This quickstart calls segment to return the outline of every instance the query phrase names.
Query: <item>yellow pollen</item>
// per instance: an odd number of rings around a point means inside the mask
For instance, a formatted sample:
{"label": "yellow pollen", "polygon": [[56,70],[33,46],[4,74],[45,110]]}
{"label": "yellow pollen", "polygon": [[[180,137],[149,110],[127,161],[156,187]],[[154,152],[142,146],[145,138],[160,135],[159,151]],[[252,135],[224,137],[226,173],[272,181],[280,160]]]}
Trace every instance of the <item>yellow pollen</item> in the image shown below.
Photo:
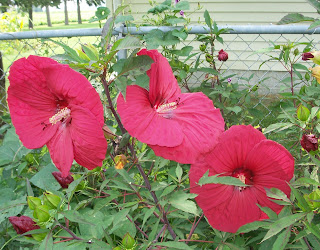
{"label": "yellow pollen", "polygon": [[156,110],[158,112],[165,112],[176,109],[177,107],[177,102],[170,102],[172,103],[163,104],[157,107]]}
{"label": "yellow pollen", "polygon": [[62,109],[57,113],[50,118],[49,117],[49,122],[53,125],[65,118],[68,118],[70,116],[71,110],[66,107]]}
{"label": "yellow pollen", "polygon": [[244,183],[245,184],[246,184],[245,181],[246,177],[242,174],[241,173],[238,177],[240,181]]}

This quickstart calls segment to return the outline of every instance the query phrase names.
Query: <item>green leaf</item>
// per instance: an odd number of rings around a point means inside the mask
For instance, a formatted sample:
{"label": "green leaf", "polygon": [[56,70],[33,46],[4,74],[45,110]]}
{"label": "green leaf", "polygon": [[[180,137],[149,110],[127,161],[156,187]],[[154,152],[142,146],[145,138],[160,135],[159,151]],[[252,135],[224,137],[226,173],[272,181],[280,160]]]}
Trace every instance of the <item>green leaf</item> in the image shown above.
{"label": "green leaf", "polygon": [[45,238],[42,242],[39,248],[39,250],[52,250],[53,248],[53,242],[52,233],[51,231],[49,232],[48,233]]}
{"label": "green leaf", "polygon": [[60,213],[63,215],[69,220],[73,222],[81,223],[90,225],[94,226],[96,224],[91,223],[85,216],[81,214],[77,211],[73,210],[67,210]]}
{"label": "green leaf", "polygon": [[179,164],[178,163],[176,170],[176,175],[180,183],[181,179],[183,173],[183,170]]}
{"label": "green leaf", "polygon": [[320,4],[319,0],[308,0],[306,1],[316,9],[319,14],[320,11]]}
{"label": "green leaf", "polygon": [[118,16],[120,13],[124,11],[124,9],[125,9],[130,5],[126,4],[128,5],[122,5],[120,6],[115,10],[113,15],[116,16]]}
{"label": "green leaf", "polygon": [[276,199],[285,201],[286,202],[290,203],[290,199],[288,199],[287,195],[282,191],[280,189],[274,188],[265,188],[266,192],[266,194],[268,197]]}
{"label": "green leaf", "polygon": [[289,226],[288,228],[281,233],[282,234],[277,235],[277,239],[275,241],[273,245],[272,250],[281,250],[285,249],[287,244],[289,241],[291,233],[291,229]]}
{"label": "green leaf", "polygon": [[316,28],[320,26],[320,20],[318,20],[314,22],[308,27],[308,30]]}
{"label": "green leaf", "polygon": [[76,50],[73,49],[67,45],[61,42],[53,40],[54,39],[46,39],[62,47],[67,55],[71,57],[73,60],[79,63],[85,62],[85,60],[84,60],[77,54]]}
{"label": "green leaf", "polygon": [[133,21],[134,19],[135,18],[131,15],[120,15],[119,17],[118,15],[116,19],[115,20],[116,25],[118,23],[122,23],[130,21]]}
{"label": "green leaf", "polygon": [[144,225],[148,219],[153,213],[154,212],[155,212],[156,207],[154,207],[156,206],[152,207],[145,212],[142,225],[143,226],[141,227],[142,229]]}
{"label": "green leaf", "polygon": [[153,61],[149,56],[145,55],[143,55],[136,57],[132,57],[128,59],[125,61],[120,73],[119,74],[118,76],[120,76],[127,73],[132,70],[138,69],[142,71],[146,71],[150,68]]}
{"label": "green leaf", "polygon": [[182,17],[172,17],[174,18],[170,18],[166,20],[166,21],[172,25],[174,25],[180,23],[187,23],[187,21]]}
{"label": "green leaf", "polygon": [[198,216],[198,213],[196,204],[192,201],[188,200],[194,198],[198,195],[196,194],[189,194],[182,191],[177,191],[169,198],[169,202],[172,206],[185,212],[191,213]]}
{"label": "green leaf", "polygon": [[276,220],[278,218],[277,213],[274,212],[271,208],[267,207],[263,207],[258,204],[255,204],[265,213],[266,213],[271,220]]}
{"label": "green leaf", "polygon": [[172,50],[171,53],[179,56],[188,56],[193,49],[193,46],[186,46],[184,47],[180,50]]}
{"label": "green leaf", "polygon": [[150,49],[155,49],[159,47],[160,46],[165,46],[174,45],[180,42],[179,38],[178,38],[172,34],[172,31],[166,32],[164,32],[158,29],[153,29],[155,30],[151,30],[148,34],[144,35],[144,38],[147,44],[147,48]]}
{"label": "green leaf", "polygon": [[110,13],[110,9],[106,7],[98,7],[95,13],[95,14],[98,19],[99,20],[103,20],[108,18],[106,17],[108,17]]}
{"label": "green leaf", "polygon": [[148,13],[156,14],[164,12],[165,10],[169,10],[171,5],[171,0],[167,0],[163,2],[164,3],[159,4],[152,8],[148,10]]}
{"label": "green leaf", "polygon": [[94,61],[98,61],[99,59],[99,53],[94,46],[86,45],[81,45],[82,49],[86,55],[90,58],[90,60]]}
{"label": "green leaf", "polygon": [[302,210],[306,212],[310,212],[311,210],[310,206],[308,204],[305,199],[300,193],[300,191],[292,187],[291,186],[291,190],[298,202],[298,206],[301,207]]}
{"label": "green leaf", "polygon": [[55,179],[52,175],[52,171],[53,172],[57,171],[57,168],[51,163],[46,166],[45,166],[29,180],[34,185],[44,190],[55,191],[59,189],[60,187]]}
{"label": "green leaf", "polygon": [[285,228],[290,226],[305,216],[306,216],[306,213],[299,213],[297,214],[293,214],[282,218],[276,221],[271,225],[269,230],[263,239],[262,242],[268,239],[277,234]]}
{"label": "green leaf", "polygon": [[253,231],[254,231],[261,227],[264,228],[268,228],[271,224],[270,222],[264,221],[254,221],[254,222],[246,224],[242,226],[237,230],[237,234],[250,232]]}
{"label": "green leaf", "polygon": [[189,2],[187,1],[181,1],[177,3],[174,8],[171,9],[176,10],[180,10],[178,11],[183,10],[189,10],[190,8]]}
{"label": "green leaf", "polygon": [[292,23],[296,23],[306,21],[314,21],[315,19],[311,17],[307,17],[299,13],[290,13],[282,18],[277,24],[279,25]]}
{"label": "green leaf", "polygon": [[131,49],[140,48],[142,47],[140,39],[137,37],[129,35],[127,35],[127,36],[123,38],[116,41],[113,46],[111,50],[114,51],[114,50]]}
{"label": "green leaf", "polygon": [[226,109],[231,111],[235,113],[236,114],[237,114],[242,111],[242,108],[238,106],[235,106],[231,107],[226,107]]}
{"label": "green leaf", "polygon": [[167,247],[171,249],[178,249],[185,250],[189,250],[193,249],[191,248],[183,242],[172,241],[169,241],[165,242],[159,242],[154,244],[157,246],[163,246]]}
{"label": "green leaf", "polygon": [[188,37],[188,33],[186,32],[184,28],[183,29],[177,30],[178,29],[172,30],[171,34],[172,32],[172,35],[181,39],[184,40]]}
{"label": "green leaf", "polygon": [[207,184],[220,184],[236,186],[243,187],[249,186],[248,185],[244,183],[239,179],[234,177],[228,176],[221,176],[221,177],[218,175],[208,176],[209,172],[209,169],[199,180],[198,184],[201,186]]}
{"label": "green leaf", "polygon": [[204,15],[205,21],[208,27],[209,27],[211,31],[211,33],[213,29],[212,28],[212,22],[208,11],[206,10],[205,9]]}
{"label": "green leaf", "polygon": [[165,196],[169,194],[174,191],[177,187],[176,185],[172,185],[168,186],[165,188],[160,196],[161,197]]}
{"label": "green leaf", "polygon": [[320,183],[313,179],[305,177],[302,177],[298,179],[292,184],[305,185],[309,185],[320,186]]}
{"label": "green leaf", "polygon": [[219,72],[212,68],[208,68],[202,67],[204,68],[197,68],[197,71],[208,73],[215,75],[218,75],[219,73]]}
{"label": "green leaf", "polygon": [[265,134],[275,131],[279,132],[283,130],[287,129],[295,125],[292,123],[275,123],[270,125],[264,130],[264,134]]}

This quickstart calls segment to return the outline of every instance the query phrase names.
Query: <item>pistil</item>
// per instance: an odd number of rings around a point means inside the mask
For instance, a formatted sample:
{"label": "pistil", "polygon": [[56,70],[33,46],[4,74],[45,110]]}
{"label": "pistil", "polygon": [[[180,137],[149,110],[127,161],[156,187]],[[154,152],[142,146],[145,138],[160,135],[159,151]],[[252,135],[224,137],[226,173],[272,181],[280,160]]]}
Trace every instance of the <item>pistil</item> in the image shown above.
{"label": "pistil", "polygon": [[49,122],[53,125],[60,121],[61,121],[69,117],[71,113],[71,110],[68,108],[66,107],[62,109],[50,118],[49,117]]}

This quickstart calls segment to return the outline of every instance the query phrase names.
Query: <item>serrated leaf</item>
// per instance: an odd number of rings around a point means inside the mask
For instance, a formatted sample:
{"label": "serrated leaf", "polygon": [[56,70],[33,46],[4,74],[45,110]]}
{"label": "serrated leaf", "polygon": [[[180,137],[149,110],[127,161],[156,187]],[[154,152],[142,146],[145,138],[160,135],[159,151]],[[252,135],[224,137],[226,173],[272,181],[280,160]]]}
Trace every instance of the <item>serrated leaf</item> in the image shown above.
{"label": "serrated leaf", "polygon": [[179,56],[188,56],[193,49],[193,46],[186,46],[181,49],[179,50],[172,50],[171,53]]}
{"label": "serrated leaf", "polygon": [[241,233],[245,233],[256,230],[261,227],[265,228],[269,226],[270,224],[271,226],[271,223],[266,221],[254,221],[254,222],[246,224],[242,226],[237,230],[237,234]]}
{"label": "serrated leaf", "polygon": [[113,46],[111,50],[113,51],[115,50],[130,49],[141,48],[141,42],[139,38],[134,36],[128,35],[127,36],[123,38],[116,41]]}
{"label": "serrated leaf", "polygon": [[265,188],[266,192],[266,194],[268,197],[276,199],[285,201],[286,202],[290,203],[290,199],[288,199],[287,195],[282,191],[276,188]]}
{"label": "serrated leaf", "polygon": [[188,200],[194,198],[198,195],[194,194],[189,194],[182,191],[177,191],[169,198],[169,202],[172,206],[185,212],[191,213],[195,215],[198,215],[197,207],[195,203],[195,202]]}
{"label": "serrated leaf", "polygon": [[286,248],[286,246],[289,241],[291,233],[291,229],[289,226],[288,228],[278,235],[277,234],[277,239],[275,241],[273,245],[272,250],[282,250]]}
{"label": "serrated leaf", "polygon": [[198,183],[201,186],[207,184],[218,184],[231,185],[235,186],[244,187],[248,186],[248,185],[244,183],[239,179],[234,177],[228,176],[221,176],[221,177],[218,175],[208,176],[209,172],[208,170],[199,180]]}
{"label": "serrated leaf", "polygon": [[309,185],[320,186],[320,183],[313,179],[305,177],[302,177],[298,179],[294,182],[294,184],[298,184],[302,185],[300,184]]}
{"label": "serrated leaf", "polygon": [[278,218],[277,213],[274,212],[271,208],[267,207],[263,207],[258,204],[255,204],[265,213],[266,213],[271,220],[276,220]]}
{"label": "serrated leaf", "polygon": [[121,71],[118,76],[120,76],[127,73],[132,70],[139,69],[142,71],[146,71],[149,69],[150,69],[152,63],[154,62],[149,56],[145,55],[140,55],[142,56],[132,57],[130,58],[125,61],[121,70]]}
{"label": "serrated leaf", "polygon": [[69,220],[73,222],[81,223],[90,225],[94,226],[95,224],[92,223],[88,220],[87,220],[86,216],[85,216],[81,214],[77,211],[73,210],[67,210],[60,213],[63,215]]}
{"label": "serrated leaf", "polygon": [[176,175],[180,183],[181,179],[183,173],[183,170],[179,164],[178,164],[176,168]]}
{"label": "serrated leaf", "polygon": [[290,226],[305,216],[306,216],[306,213],[299,213],[297,214],[293,214],[282,218],[276,221],[271,225],[269,230],[263,239],[262,242],[268,239],[277,234],[285,228]]}
{"label": "serrated leaf", "polygon": [[279,25],[292,23],[296,23],[306,21],[314,21],[315,19],[311,17],[307,17],[299,13],[290,13],[282,18],[277,24]]}
{"label": "serrated leaf", "polygon": [[264,134],[265,134],[275,131],[279,132],[280,131],[284,130],[293,126],[295,125],[292,123],[275,123],[270,125],[264,130]]}
{"label": "serrated leaf", "polygon": [[208,11],[206,10],[205,9],[204,14],[205,21],[207,25],[210,29],[212,32],[212,22]]}
{"label": "serrated leaf", "polygon": [[190,8],[189,2],[187,1],[181,1],[177,3],[174,8],[171,9],[175,10],[189,10]]}
{"label": "serrated leaf", "polygon": [[52,232],[48,232],[48,233],[45,238],[42,242],[39,247],[39,250],[52,250],[53,248],[53,243]]}
{"label": "serrated leaf", "polygon": [[131,15],[120,15],[119,17],[118,15],[116,19],[115,20],[116,25],[118,23],[122,23],[130,21],[133,21],[134,19],[135,18]]}
{"label": "serrated leaf", "polygon": [[46,166],[45,166],[29,180],[34,185],[44,190],[55,191],[59,189],[60,188],[55,179],[52,175],[52,171],[53,172],[57,171],[57,168],[51,163]]}
{"label": "serrated leaf", "polygon": [[152,207],[149,209],[147,211],[144,216],[142,226],[141,228],[143,228],[144,225],[148,219],[153,213],[154,212],[155,212],[156,207],[154,207],[156,206]]}

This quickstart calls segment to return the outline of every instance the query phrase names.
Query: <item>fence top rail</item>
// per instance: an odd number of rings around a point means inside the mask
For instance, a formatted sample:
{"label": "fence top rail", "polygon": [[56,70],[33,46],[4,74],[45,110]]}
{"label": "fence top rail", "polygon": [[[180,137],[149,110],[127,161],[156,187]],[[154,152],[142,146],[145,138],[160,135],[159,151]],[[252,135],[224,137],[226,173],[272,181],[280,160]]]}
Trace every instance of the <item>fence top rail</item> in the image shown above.
{"label": "fence top rail", "polygon": [[[219,29],[224,28],[231,28],[230,34],[320,34],[320,29],[316,29],[308,30],[309,25],[218,25]],[[83,29],[71,29],[49,30],[32,31],[16,32],[0,33],[0,40],[34,39],[39,38],[71,37],[97,36],[101,36],[102,29],[98,28],[87,28]],[[174,27],[164,26],[142,26],[138,27],[118,27],[113,30],[113,35],[121,34],[119,33],[126,34],[141,35],[147,33],[154,29],[158,29],[165,32],[175,29],[179,29],[183,27],[178,26]],[[188,26],[187,28],[190,34],[208,34],[211,30],[206,26],[202,26],[200,25],[196,26]]]}

